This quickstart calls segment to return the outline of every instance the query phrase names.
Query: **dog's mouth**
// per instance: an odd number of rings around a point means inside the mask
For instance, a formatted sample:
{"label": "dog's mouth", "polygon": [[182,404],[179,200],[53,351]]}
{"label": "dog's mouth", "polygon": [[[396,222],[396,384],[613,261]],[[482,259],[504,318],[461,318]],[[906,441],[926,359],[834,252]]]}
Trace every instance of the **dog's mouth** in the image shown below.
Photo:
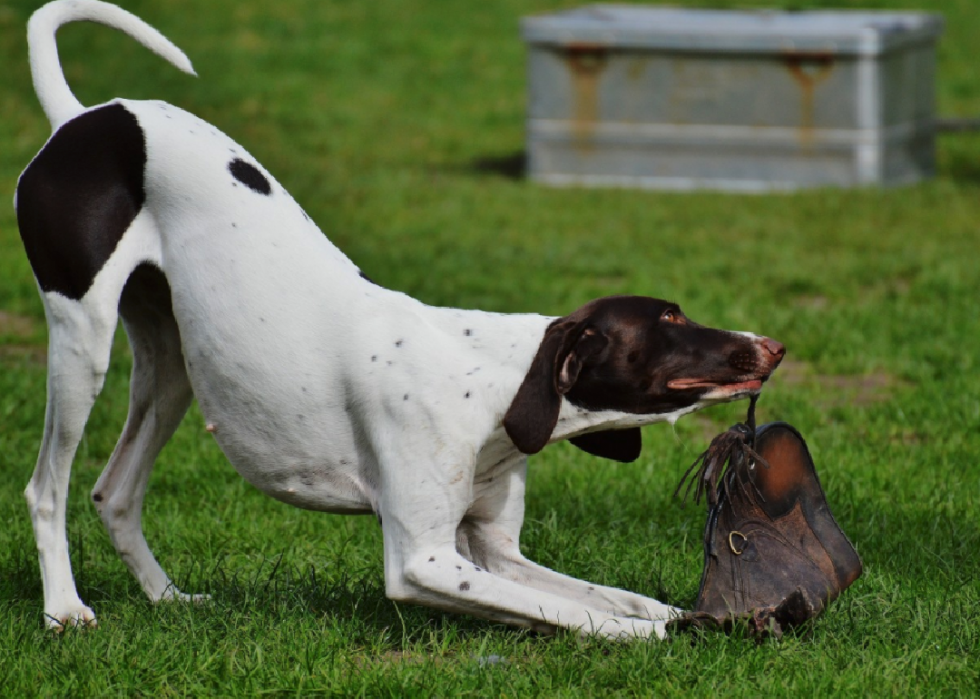
{"label": "dog's mouth", "polygon": [[729,400],[760,393],[764,384],[780,364],[785,354],[785,349],[782,344],[768,338],[761,338],[753,352],[742,350],[733,353],[728,357],[729,370],[733,369],[726,378],[737,379],[733,381],[713,379],[703,376],[669,379],[665,385],[671,390],[682,391],[707,389],[701,397],[712,400]]}
{"label": "dog's mouth", "polygon": [[729,383],[723,383],[697,378],[687,378],[685,379],[674,379],[667,382],[667,387],[673,390],[687,390],[704,388],[711,389],[711,395],[730,395],[759,392],[762,388],[763,379],[754,379],[746,381]]}

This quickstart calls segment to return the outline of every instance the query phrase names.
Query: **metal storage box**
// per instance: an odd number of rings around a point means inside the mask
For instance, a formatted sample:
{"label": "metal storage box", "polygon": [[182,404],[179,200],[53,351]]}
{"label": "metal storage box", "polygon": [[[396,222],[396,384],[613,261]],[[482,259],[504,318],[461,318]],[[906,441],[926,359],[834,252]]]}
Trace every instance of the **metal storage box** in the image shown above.
{"label": "metal storage box", "polygon": [[934,172],[934,92],[935,46],[943,27],[942,18],[933,14],[847,11],[841,12],[707,11],[623,5],[596,5],[550,15],[524,18],[522,34],[528,46],[528,168],[531,179],[553,184],[631,186],[680,189],[706,188],[749,191],[825,186],[887,185],[913,182]]}

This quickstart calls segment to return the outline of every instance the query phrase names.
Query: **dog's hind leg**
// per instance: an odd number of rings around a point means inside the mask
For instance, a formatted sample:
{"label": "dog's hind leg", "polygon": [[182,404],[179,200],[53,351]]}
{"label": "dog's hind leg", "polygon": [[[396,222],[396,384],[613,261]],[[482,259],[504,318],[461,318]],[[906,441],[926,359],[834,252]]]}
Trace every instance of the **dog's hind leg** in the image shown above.
{"label": "dog's hind leg", "polygon": [[42,294],[49,327],[48,390],[44,436],[35,472],[26,490],[39,551],[46,610],[51,627],[94,622],[93,612],[80,601],[72,576],[65,530],[66,502],[71,464],[96,396],[100,392],[108,366],[112,340],[118,319],[120,298],[127,280],[140,262],[161,259],[159,231],[145,204],[146,138],[135,115],[120,104],[112,103],[83,113],[57,129],[19,179],[15,200],[18,222],[26,252]]}
{"label": "dog's hind leg", "polygon": [[108,366],[113,333],[117,322],[116,297],[109,299],[94,293],[77,302],[56,293],[43,295],[49,330],[47,397],[44,433],[35,471],[25,491],[37,543],[44,593],[44,610],[50,627],[59,629],[67,624],[74,625],[95,623],[94,613],[79,598],[71,570],[66,529],[66,505],[71,465],[94,401],[101,389]]}
{"label": "dog's hind leg", "polygon": [[122,295],[120,311],[133,353],[129,413],[124,429],[109,461],[92,492],[92,498],[109,533],[112,543],[149,598],[154,602],[166,599],[199,599],[181,593],[172,583],[149,549],[142,530],[142,505],[149,477],[157,456],[177,428],[192,400],[192,392],[185,368],[178,328],[172,312],[169,286],[162,272],[152,265],[140,265],[132,274]]}

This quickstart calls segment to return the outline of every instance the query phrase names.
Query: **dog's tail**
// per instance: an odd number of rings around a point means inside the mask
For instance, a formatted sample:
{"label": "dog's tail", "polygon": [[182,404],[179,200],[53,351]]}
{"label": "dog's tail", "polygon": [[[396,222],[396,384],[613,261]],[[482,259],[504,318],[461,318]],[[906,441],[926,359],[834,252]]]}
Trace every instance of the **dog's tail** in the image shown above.
{"label": "dog's tail", "polygon": [[36,95],[54,130],[85,110],[73,93],[67,83],[59,60],[55,36],[59,27],[70,22],[91,21],[107,25],[124,32],[186,73],[196,75],[190,62],[183,52],[156,30],[132,14],[116,6],[97,0],[55,0],[38,9],[32,16],[28,24],[28,41],[31,69]]}

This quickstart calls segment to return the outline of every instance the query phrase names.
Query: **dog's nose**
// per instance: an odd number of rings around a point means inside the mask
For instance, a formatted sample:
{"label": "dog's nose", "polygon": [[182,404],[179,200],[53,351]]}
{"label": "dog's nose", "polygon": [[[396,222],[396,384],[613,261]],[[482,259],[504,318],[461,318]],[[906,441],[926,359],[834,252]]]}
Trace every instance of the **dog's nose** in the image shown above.
{"label": "dog's nose", "polygon": [[770,338],[764,338],[762,342],[762,346],[766,352],[770,355],[773,361],[781,360],[785,353],[785,348],[783,344]]}

